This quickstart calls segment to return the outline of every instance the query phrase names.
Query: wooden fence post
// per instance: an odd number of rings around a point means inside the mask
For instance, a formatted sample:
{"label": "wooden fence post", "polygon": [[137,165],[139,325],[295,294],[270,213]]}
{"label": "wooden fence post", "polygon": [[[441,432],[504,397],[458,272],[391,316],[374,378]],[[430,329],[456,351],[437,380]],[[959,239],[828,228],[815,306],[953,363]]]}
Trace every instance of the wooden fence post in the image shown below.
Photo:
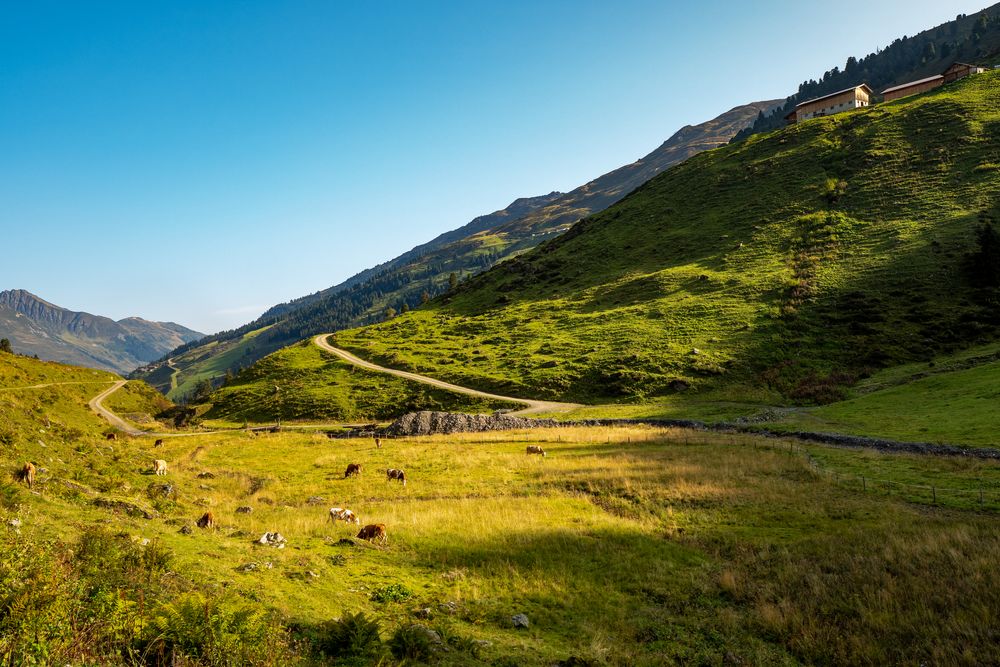
{"label": "wooden fence post", "polygon": [[865,477],[862,474],[861,478],[863,485],[863,491],[865,491],[867,490]]}

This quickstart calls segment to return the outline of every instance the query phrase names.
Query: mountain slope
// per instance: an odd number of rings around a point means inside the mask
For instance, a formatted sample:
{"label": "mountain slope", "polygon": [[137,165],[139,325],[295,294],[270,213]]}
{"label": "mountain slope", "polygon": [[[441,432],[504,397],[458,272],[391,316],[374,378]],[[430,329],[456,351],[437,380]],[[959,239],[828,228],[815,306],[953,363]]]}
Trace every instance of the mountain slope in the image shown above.
{"label": "mountain slope", "polygon": [[[574,222],[621,199],[629,192],[657,174],[699,152],[725,144],[761,112],[777,104],[774,100],[739,106],[703,124],[684,127],[646,157],[598,178],[566,194],[557,193],[517,200],[503,210],[479,218],[376,268],[367,270],[337,286],[272,309],[248,325],[174,350],[171,354],[176,373],[166,371],[161,363],[142,370],[134,376],[147,380],[177,399],[193,390],[196,379],[219,378],[229,370],[237,370],[279,348],[309,336],[382,320],[386,309],[402,310],[418,306],[424,299],[447,291],[451,273],[459,277],[475,274],[566,231]],[[219,355],[228,355],[226,362],[220,362]]]}
{"label": "mountain slope", "polygon": [[204,335],[174,323],[151,322],[137,317],[126,318],[117,322],[105,317],[65,309],[48,302],[24,290],[0,291],[0,336],[9,338],[18,353],[37,356],[44,359],[126,373],[158,357],[181,344],[200,338]]}
{"label": "mountain slope", "polygon": [[791,400],[824,402],[841,397],[845,387],[877,368],[920,359],[992,338],[1000,321],[1000,295],[974,285],[967,269],[979,226],[1000,218],[1000,71],[969,78],[922,96],[811,121],[702,154],[657,177],[612,208],[578,223],[571,231],[472,280],[424,309],[376,326],[337,333],[335,343],[375,362],[505,394],[587,401],[640,398],[689,389],[744,387]]}

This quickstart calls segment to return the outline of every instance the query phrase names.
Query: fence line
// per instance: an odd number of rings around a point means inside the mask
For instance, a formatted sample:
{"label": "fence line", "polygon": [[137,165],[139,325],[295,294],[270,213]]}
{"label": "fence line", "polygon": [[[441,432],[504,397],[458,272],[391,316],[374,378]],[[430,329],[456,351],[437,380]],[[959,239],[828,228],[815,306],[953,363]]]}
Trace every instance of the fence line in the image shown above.
{"label": "fence line", "polygon": [[[837,483],[852,482],[861,487],[860,491],[877,493],[882,489],[887,495],[891,495],[893,488],[897,488],[902,492],[911,489],[925,492],[930,498],[931,504],[939,505],[938,496],[956,496],[969,498],[982,509],[990,508],[995,509],[1000,508],[1000,489],[987,487],[981,483],[977,488],[961,488],[931,484],[921,484],[910,482],[903,482],[889,478],[842,472],[824,468],[806,448],[799,444],[789,441],[786,446],[768,443],[763,445],[767,449],[785,450],[802,456],[812,470],[818,474],[831,478]],[[733,438],[730,444],[736,444]]]}

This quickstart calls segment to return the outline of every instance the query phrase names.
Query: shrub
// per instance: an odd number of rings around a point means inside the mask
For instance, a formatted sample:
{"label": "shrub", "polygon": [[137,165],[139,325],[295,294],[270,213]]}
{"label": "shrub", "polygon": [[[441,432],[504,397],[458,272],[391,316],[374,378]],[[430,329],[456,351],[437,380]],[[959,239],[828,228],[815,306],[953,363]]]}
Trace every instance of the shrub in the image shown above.
{"label": "shrub", "polygon": [[433,657],[436,647],[435,636],[427,627],[420,625],[410,625],[398,629],[390,639],[389,647],[394,657],[402,660],[407,659],[417,661],[427,661]]}
{"label": "shrub", "polygon": [[381,647],[380,628],[378,621],[367,618],[364,613],[344,614],[342,618],[324,624],[320,629],[320,636],[317,642],[318,649],[325,654],[332,657],[359,657],[368,656],[378,652]]}
{"label": "shrub", "polygon": [[208,598],[196,591],[185,595],[171,602],[160,605],[147,625],[145,653],[161,664],[177,664],[187,659],[196,659],[211,665],[285,665],[290,656],[284,631],[263,608],[232,597]]}
{"label": "shrub", "polygon": [[388,602],[393,602],[405,600],[412,595],[411,591],[401,584],[394,583],[376,589],[371,593],[370,600],[381,603]]}

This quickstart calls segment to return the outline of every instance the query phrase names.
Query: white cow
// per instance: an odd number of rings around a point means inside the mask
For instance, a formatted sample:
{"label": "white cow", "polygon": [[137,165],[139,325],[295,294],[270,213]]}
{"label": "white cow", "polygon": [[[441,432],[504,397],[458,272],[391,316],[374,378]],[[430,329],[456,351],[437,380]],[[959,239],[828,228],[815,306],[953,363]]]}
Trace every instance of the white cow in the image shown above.
{"label": "white cow", "polygon": [[360,524],[359,518],[349,509],[334,507],[329,510],[330,520],[335,522],[339,520],[351,524]]}
{"label": "white cow", "polygon": [[153,470],[155,475],[167,475],[167,464],[165,460],[157,459],[153,463]]}

